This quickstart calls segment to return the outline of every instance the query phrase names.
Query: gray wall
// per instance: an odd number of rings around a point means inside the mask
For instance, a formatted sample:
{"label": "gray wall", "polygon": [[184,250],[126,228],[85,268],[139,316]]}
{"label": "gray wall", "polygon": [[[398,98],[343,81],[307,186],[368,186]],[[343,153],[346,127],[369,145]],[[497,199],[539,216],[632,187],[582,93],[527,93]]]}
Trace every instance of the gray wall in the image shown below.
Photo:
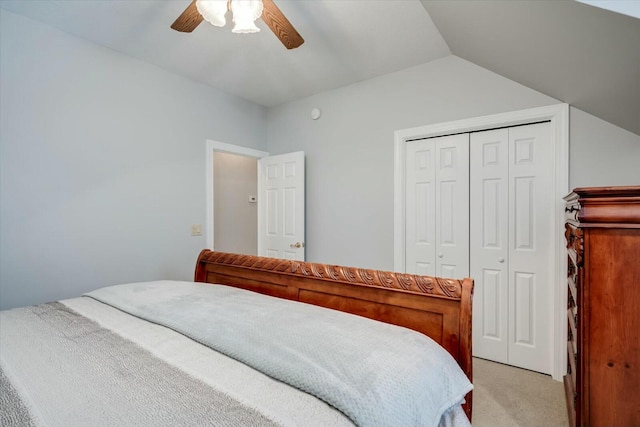
{"label": "gray wall", "polygon": [[53,28],[2,10],[0,20],[0,308],[6,308],[74,296],[96,287],[125,282],[160,279],[192,279],[195,258],[205,244],[204,236],[190,237],[191,225],[205,222],[205,142],[206,138],[266,150],[267,110],[254,104],[74,37]]}
{"label": "gray wall", "polygon": [[257,159],[228,153],[216,152],[214,156],[214,247],[216,251],[257,255],[257,228],[258,222],[257,203],[249,203],[249,196],[258,196],[258,188]]}
{"label": "gray wall", "polygon": [[[553,104],[558,101],[454,56],[450,56],[427,64],[313,96],[278,107],[269,109],[269,150],[271,154],[302,150],[306,153],[307,177],[306,226],[307,260],[311,261],[385,269],[393,269],[393,160],[394,131],[414,127]],[[640,137],[574,108],[570,108],[570,186],[605,185],[640,185]],[[310,119],[310,111],[314,106],[323,109],[322,117],[316,121]]]}
{"label": "gray wall", "polygon": [[594,186],[640,185],[640,135],[634,134],[571,106],[570,111],[570,188]]}
{"label": "gray wall", "polygon": [[[559,102],[453,55],[433,62],[313,96],[269,110],[269,153],[274,154],[302,150],[306,153],[306,251],[308,261],[393,270],[393,233],[394,131],[418,126],[554,104]],[[317,106],[324,112],[319,120],[310,120],[310,109]]]}

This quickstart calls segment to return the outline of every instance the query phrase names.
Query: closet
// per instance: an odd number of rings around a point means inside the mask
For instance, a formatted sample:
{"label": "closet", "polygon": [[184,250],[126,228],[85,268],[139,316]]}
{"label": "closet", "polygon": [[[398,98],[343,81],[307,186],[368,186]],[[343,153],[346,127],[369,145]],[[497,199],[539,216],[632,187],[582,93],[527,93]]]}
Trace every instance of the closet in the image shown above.
{"label": "closet", "polygon": [[554,203],[552,194],[554,157],[550,122],[409,141],[406,150],[405,266],[407,272],[448,277],[472,277],[475,281],[473,339],[474,356],[549,374],[552,368],[552,333],[553,281],[554,232],[553,227]]}

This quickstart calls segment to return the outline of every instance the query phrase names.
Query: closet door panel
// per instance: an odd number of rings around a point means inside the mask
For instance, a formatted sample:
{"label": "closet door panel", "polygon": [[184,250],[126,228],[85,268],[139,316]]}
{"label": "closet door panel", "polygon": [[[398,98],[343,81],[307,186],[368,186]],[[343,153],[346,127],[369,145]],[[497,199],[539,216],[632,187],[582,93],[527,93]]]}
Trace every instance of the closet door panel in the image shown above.
{"label": "closet door panel", "polygon": [[454,278],[461,278],[469,276],[469,134],[460,134],[445,137],[435,138],[436,168],[436,240],[436,276]]}
{"label": "closet door panel", "polygon": [[435,142],[429,139],[407,143],[406,155],[406,237],[406,252],[405,271],[409,273],[436,276],[435,259],[436,248],[435,241],[435,213],[436,207],[435,184]]}
{"label": "closet door panel", "polygon": [[550,332],[551,308],[553,304],[553,273],[548,267],[552,265],[553,249],[553,230],[549,213],[555,211],[547,192],[553,185],[553,153],[551,141],[551,128],[549,122],[509,128],[509,199],[509,285],[509,364],[545,373],[550,373],[552,357],[552,336]]}
{"label": "closet door panel", "polygon": [[480,357],[508,364],[508,237],[506,224],[508,220],[508,129],[487,131],[470,134],[470,202],[471,222],[469,239],[470,243],[470,275],[475,279],[473,310],[473,341],[474,355]]}

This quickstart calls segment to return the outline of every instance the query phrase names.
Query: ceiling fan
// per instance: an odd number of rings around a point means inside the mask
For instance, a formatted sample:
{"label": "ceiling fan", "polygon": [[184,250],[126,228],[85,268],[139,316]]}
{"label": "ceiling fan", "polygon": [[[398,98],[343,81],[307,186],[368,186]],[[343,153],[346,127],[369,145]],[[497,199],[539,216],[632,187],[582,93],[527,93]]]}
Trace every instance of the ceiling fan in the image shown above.
{"label": "ceiling fan", "polygon": [[[294,49],[303,44],[304,40],[272,0],[193,0],[171,26],[174,30],[182,32],[191,32],[205,19],[217,26],[225,26],[224,16],[228,9],[232,11],[236,25],[232,32],[251,32],[260,31],[252,21],[260,17],[287,49]],[[238,22],[244,13],[254,14],[249,18],[250,22],[243,19],[243,23]],[[242,28],[238,27],[247,24]]]}

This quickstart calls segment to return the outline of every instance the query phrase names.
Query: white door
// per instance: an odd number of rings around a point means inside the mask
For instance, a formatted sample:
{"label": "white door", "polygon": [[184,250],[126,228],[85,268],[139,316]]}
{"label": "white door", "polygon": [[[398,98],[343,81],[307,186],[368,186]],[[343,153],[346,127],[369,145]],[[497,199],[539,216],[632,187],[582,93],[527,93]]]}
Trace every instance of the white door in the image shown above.
{"label": "white door", "polygon": [[544,373],[551,374],[553,334],[551,327],[553,300],[553,272],[551,268],[554,251],[553,239],[554,235],[553,223],[554,209],[553,199],[549,196],[553,183],[554,152],[551,142],[551,123],[542,123],[533,125],[509,128],[510,165],[509,170],[509,247],[509,364]]}
{"label": "white door", "polygon": [[469,276],[469,134],[464,134],[436,138],[436,234],[436,276],[450,278],[463,278]]}
{"label": "white door", "polygon": [[407,143],[406,158],[406,249],[405,271],[410,273],[453,278],[461,278],[469,275],[468,229],[469,225],[469,203],[468,134],[455,135],[414,141]]}
{"label": "white door", "polygon": [[305,231],[305,181],[304,152],[296,152],[261,158],[258,162],[259,191],[258,204],[258,254],[264,256],[305,261],[305,245],[304,241]]}
{"label": "white door", "polygon": [[470,140],[470,206],[472,210],[470,232],[470,274],[474,281],[473,322],[473,355],[502,363],[508,363],[508,256],[509,252],[508,233],[508,202],[509,186],[508,163],[508,129],[502,129],[473,133]]}
{"label": "white door", "polygon": [[434,139],[407,142],[406,155],[406,228],[405,271],[409,273],[432,276],[436,276],[435,260],[436,256],[435,229],[435,212],[436,208],[435,199],[435,144]]}
{"label": "white door", "polygon": [[549,122],[471,134],[470,147],[470,206],[471,210],[470,249],[470,270],[476,286],[474,293],[473,355],[544,373],[551,373],[552,355],[551,309],[553,301],[553,273],[550,268],[553,251],[553,233],[552,224],[554,209],[549,193],[553,180],[553,151],[551,141],[551,127]]}

